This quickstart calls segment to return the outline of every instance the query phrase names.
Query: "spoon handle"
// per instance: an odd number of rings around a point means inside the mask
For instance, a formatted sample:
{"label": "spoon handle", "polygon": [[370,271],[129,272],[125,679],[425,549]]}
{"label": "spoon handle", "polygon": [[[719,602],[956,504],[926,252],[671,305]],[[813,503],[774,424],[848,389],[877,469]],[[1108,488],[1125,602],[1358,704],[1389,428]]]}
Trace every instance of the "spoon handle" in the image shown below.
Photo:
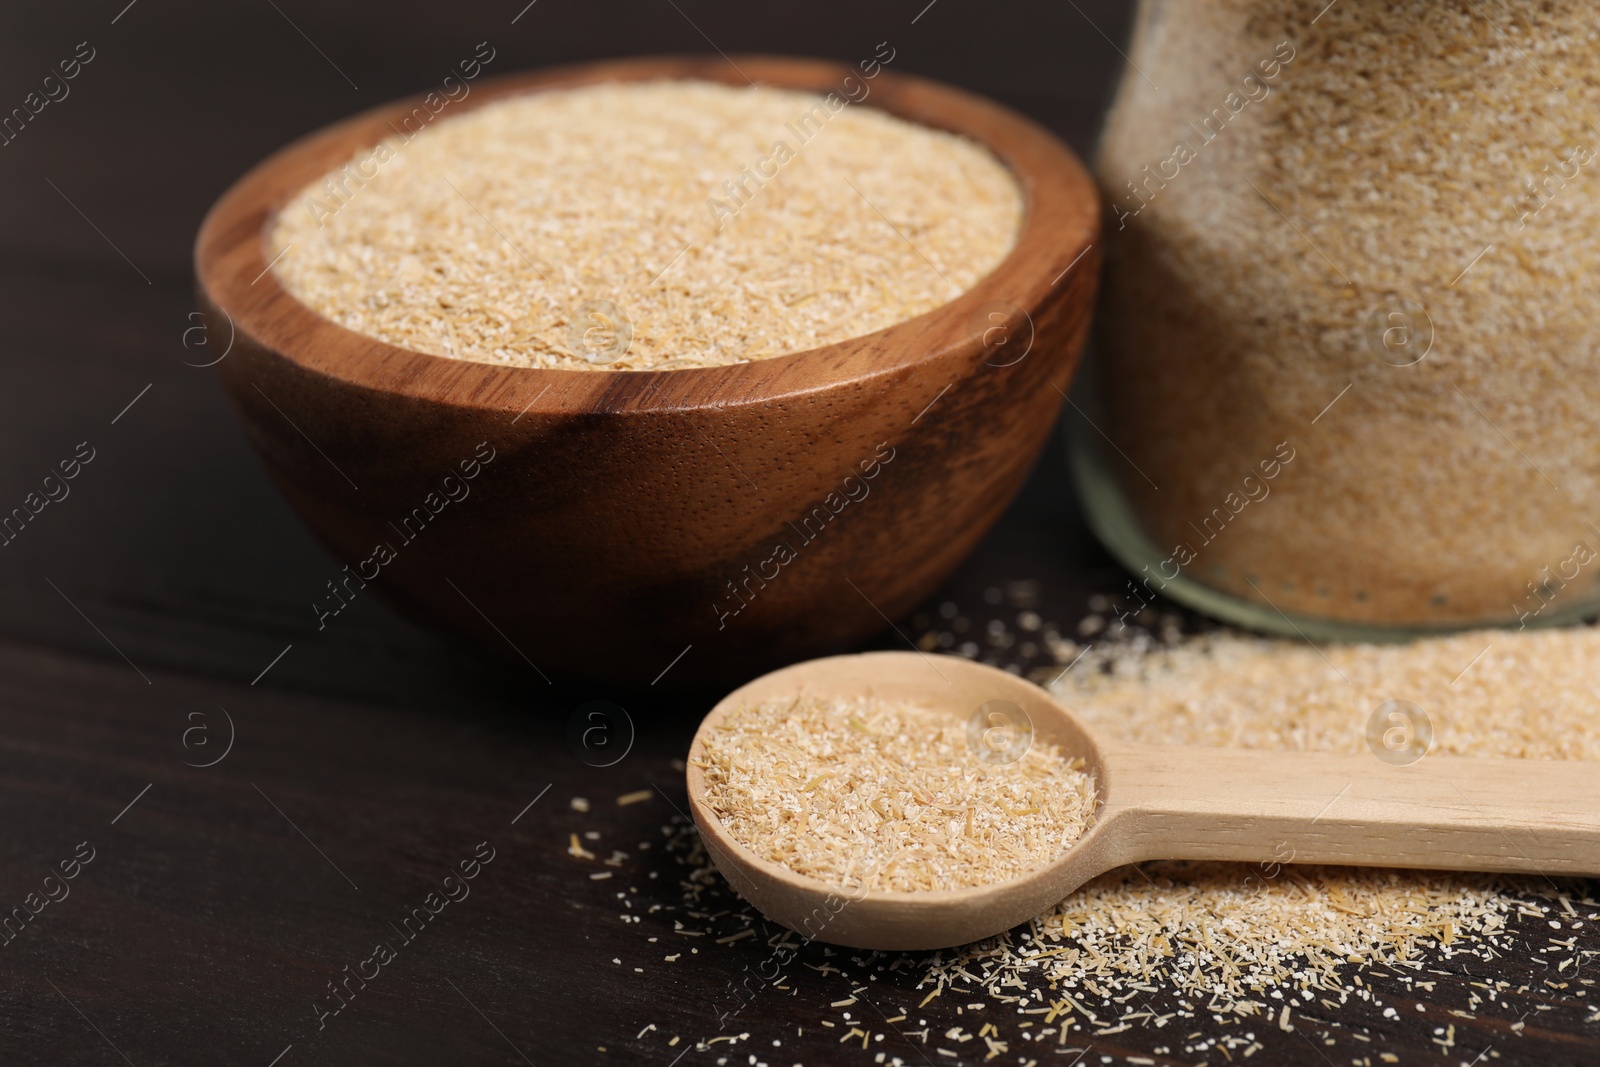
{"label": "spoon handle", "polygon": [[1107,809],[1102,816],[1120,862],[1160,859],[1228,860],[1269,864],[1290,862],[1561,875],[1600,875],[1600,762],[1426,756],[1409,765],[1396,765],[1371,754],[1340,754],[1117,744],[1104,746]]}

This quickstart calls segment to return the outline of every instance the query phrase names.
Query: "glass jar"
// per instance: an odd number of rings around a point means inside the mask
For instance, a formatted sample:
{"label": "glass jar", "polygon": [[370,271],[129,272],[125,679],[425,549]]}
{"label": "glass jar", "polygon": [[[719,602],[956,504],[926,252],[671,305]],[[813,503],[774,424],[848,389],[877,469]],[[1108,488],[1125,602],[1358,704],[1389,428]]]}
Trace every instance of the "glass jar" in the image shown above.
{"label": "glass jar", "polygon": [[1145,0],[1095,166],[1108,207],[1106,268],[1089,418],[1076,435],[1074,468],[1093,527],[1134,574],[1128,598],[1164,594],[1244,626],[1321,638],[1376,638],[1443,629],[1557,622],[1600,610],[1600,383],[1595,234],[1600,231],[1600,83],[1590,75],[1598,47],[1592,9],[1580,0],[1412,0],[1382,4],[1317,0]]}

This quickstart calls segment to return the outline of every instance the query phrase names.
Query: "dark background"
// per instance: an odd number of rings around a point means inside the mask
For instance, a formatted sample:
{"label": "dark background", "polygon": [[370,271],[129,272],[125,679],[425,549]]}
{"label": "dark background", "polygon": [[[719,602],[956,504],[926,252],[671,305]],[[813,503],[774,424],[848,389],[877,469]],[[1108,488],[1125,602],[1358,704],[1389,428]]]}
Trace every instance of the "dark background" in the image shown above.
{"label": "dark background", "polygon": [[[879,1050],[910,1063],[980,1062],[983,1050],[945,1059],[894,1030],[865,1053],[816,1025],[851,988],[848,977],[811,976],[739,1016],[749,1041],[697,1050],[695,1040],[718,1035],[715,1001],[729,979],[765,957],[766,928],[714,879],[698,886],[709,920],[683,918],[688,835],[672,825],[682,795],[680,757],[711,695],[668,699],[595,687],[552,690],[494,656],[422,633],[365,597],[318,634],[306,603],[340,567],[304,531],[251,457],[213,376],[182,343],[193,309],[190,243],[206,208],[233,179],[276,147],[331,120],[433,85],[485,39],[498,51],[488,73],[650,52],[771,52],[858,60],[886,39],[898,50],[893,67],[982,92],[1028,114],[1086,153],[1120,67],[1130,8],[1109,0],[1003,5],[963,0],[778,5],[659,0],[624,5],[558,0],[481,4],[99,1],[0,8],[0,112],[7,112],[85,40],[96,58],[0,155],[0,511],[15,505],[84,440],[97,457],[0,557],[0,911],[9,911],[84,840],[96,850],[65,901],[50,905],[0,952],[0,1063],[180,1064],[621,1063],[870,1062]],[[941,595],[982,631],[986,615],[1014,617],[1016,582],[1036,581],[1038,610],[1070,635],[1095,590],[1112,591],[1122,580],[1075,514],[1057,440],[1011,513]],[[1439,1062],[1430,1024],[1414,1019],[1408,990],[1384,990],[1404,1016],[1394,1023],[1359,1005],[1285,1033],[1261,1025],[1262,1062],[1350,1062],[1386,1049]],[[1544,1011],[1538,989],[1459,1026],[1458,1053],[1506,1063],[1596,1062],[1595,1030],[1576,1003]],[[453,906],[320,1032],[310,1004],[481,840],[497,850],[466,901]],[[616,700],[638,730],[628,757],[609,769],[587,767],[565,736],[571,713],[591,699]],[[1195,1062],[1171,1030],[1136,1029],[1095,1040],[1092,1062]],[[569,834],[594,830],[593,852],[628,851],[611,880],[568,854]],[[673,936],[674,916],[734,933],[753,923],[760,936],[726,945]],[[1470,977],[1458,966],[1439,980],[1438,1001],[1461,1004]],[[1026,671],[1050,662],[1012,650],[991,656]],[[938,1031],[958,1021],[954,1003],[925,1010]],[[854,965],[813,945],[802,959]],[[884,983],[879,992],[897,1002],[922,996]],[[619,808],[615,798],[641,789],[651,798]],[[901,627],[916,636],[934,605]],[[229,734],[238,744],[210,769]]]}

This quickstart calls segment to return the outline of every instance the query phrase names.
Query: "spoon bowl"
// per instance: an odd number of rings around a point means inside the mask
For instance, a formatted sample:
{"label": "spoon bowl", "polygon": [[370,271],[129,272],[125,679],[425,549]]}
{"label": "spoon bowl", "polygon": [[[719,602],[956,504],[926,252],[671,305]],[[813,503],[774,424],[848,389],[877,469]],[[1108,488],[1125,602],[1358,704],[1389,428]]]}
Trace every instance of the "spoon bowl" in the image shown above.
{"label": "spoon bowl", "polygon": [[1116,865],[1095,860],[1095,826],[1066,854],[1072,863],[1054,863],[998,885],[934,892],[863,891],[821,882],[764,859],[732,838],[708,803],[702,766],[705,740],[722,721],[745,706],[805,693],[824,699],[850,699],[865,695],[937,709],[950,708],[952,716],[965,723],[984,703],[1009,700],[1031,721],[1033,742],[1058,744],[1064,755],[1083,758],[1085,771],[1094,777],[1103,810],[1107,773],[1096,740],[1069,712],[1042,689],[1014,675],[965,660],[896,652],[878,652],[816,659],[767,674],[728,694],[704,719],[692,744],[687,770],[690,808],[708,854],[729,883],[763,914],[811,938],[853,947],[904,949],[944,947],[992,935],[1041,912],[1095,874]]}
{"label": "spoon bowl", "polygon": [[[687,772],[688,802],[708,854],[729,883],[763,914],[811,939],[857,948],[904,950],[944,948],[993,936],[1042,913],[1093,878],[1123,864],[1162,859],[1242,861],[1272,869],[1285,862],[1534,873],[1546,876],[1600,874],[1600,767],[1584,762],[1428,756],[1404,765],[1371,753],[1324,753],[1142,745],[1103,739],[1041,688],[1008,673],[963,659],[908,652],[879,652],[811,660],[764,675],[730,693],[706,715],[691,746]],[[1096,785],[1094,820],[1083,835],[1044,866],[997,884],[934,892],[881,891],[822,882],[762,858],[731,836],[708,801],[703,765],[706,738],[733,713],[752,704],[803,694],[825,699],[871,696],[950,712],[953,721],[967,723],[986,703],[1008,701],[1030,722],[1033,742],[1055,744],[1066,758],[1080,757]]]}

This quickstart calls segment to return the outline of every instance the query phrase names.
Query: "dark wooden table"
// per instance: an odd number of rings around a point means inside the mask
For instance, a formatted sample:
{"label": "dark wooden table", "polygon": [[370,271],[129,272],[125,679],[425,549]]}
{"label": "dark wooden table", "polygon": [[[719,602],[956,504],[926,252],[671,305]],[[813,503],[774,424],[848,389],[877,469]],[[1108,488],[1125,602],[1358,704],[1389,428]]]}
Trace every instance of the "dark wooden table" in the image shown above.
{"label": "dark wooden table", "polygon": [[[967,0],[765,6],[666,0],[616,6],[560,0],[462,5],[281,1],[101,0],[73,5],[8,5],[0,14],[0,113],[21,105],[62,59],[93,57],[0,151],[1,509],[21,504],[55,464],[86,445],[94,460],[0,552],[0,917],[25,904],[63,862],[78,874],[0,947],[0,1064],[301,1064],[983,1062],[988,1050],[966,1042],[952,1060],[919,1035],[973,1022],[954,995],[917,1009],[920,961],[803,946],[786,982],[735,1013],[730,985],[764,962],[777,935],[698,864],[682,814],[681,755],[711,695],[669,697],[607,686],[553,688],[493,655],[424,634],[365,598],[319,633],[308,604],[337,567],[298,524],[247,450],[193,335],[189,245],[203,211],[232,178],[276,146],[327,121],[435,82],[482,40],[496,49],[495,71],[647,51],[765,51],[855,58],[890,40],[899,67],[976,89],[1026,111],[1086,150],[1119,68],[1128,12],[1112,0],[988,9]],[[1372,979],[1401,1021],[1360,1003],[1302,1016],[1294,1033],[1261,1025],[1257,1063],[1359,1063],[1386,1050],[1409,1062],[1600,1063],[1594,1000],[1547,988],[1533,929],[1527,947],[1478,972],[1440,965],[1431,1002],[1459,1008],[1473,980],[1499,979],[1523,988],[1457,1025],[1456,1046],[1443,1056],[1405,983]],[[1009,515],[941,594],[981,631],[988,617],[1013,617],[1019,596],[1069,633],[1095,594],[1122,581],[1075,514],[1058,441]],[[995,1062],[1081,1063],[1191,1063],[1182,1033],[1141,1027],[1033,1053],[1017,1040]],[[572,743],[594,701],[612,701],[608,733]],[[1013,648],[990,655],[1025,670],[1051,662]],[[620,678],[643,670],[617,647]],[[407,916],[431,903],[438,912],[426,925]],[[464,861],[475,878],[445,884]],[[1600,948],[1592,923],[1579,947]]]}

